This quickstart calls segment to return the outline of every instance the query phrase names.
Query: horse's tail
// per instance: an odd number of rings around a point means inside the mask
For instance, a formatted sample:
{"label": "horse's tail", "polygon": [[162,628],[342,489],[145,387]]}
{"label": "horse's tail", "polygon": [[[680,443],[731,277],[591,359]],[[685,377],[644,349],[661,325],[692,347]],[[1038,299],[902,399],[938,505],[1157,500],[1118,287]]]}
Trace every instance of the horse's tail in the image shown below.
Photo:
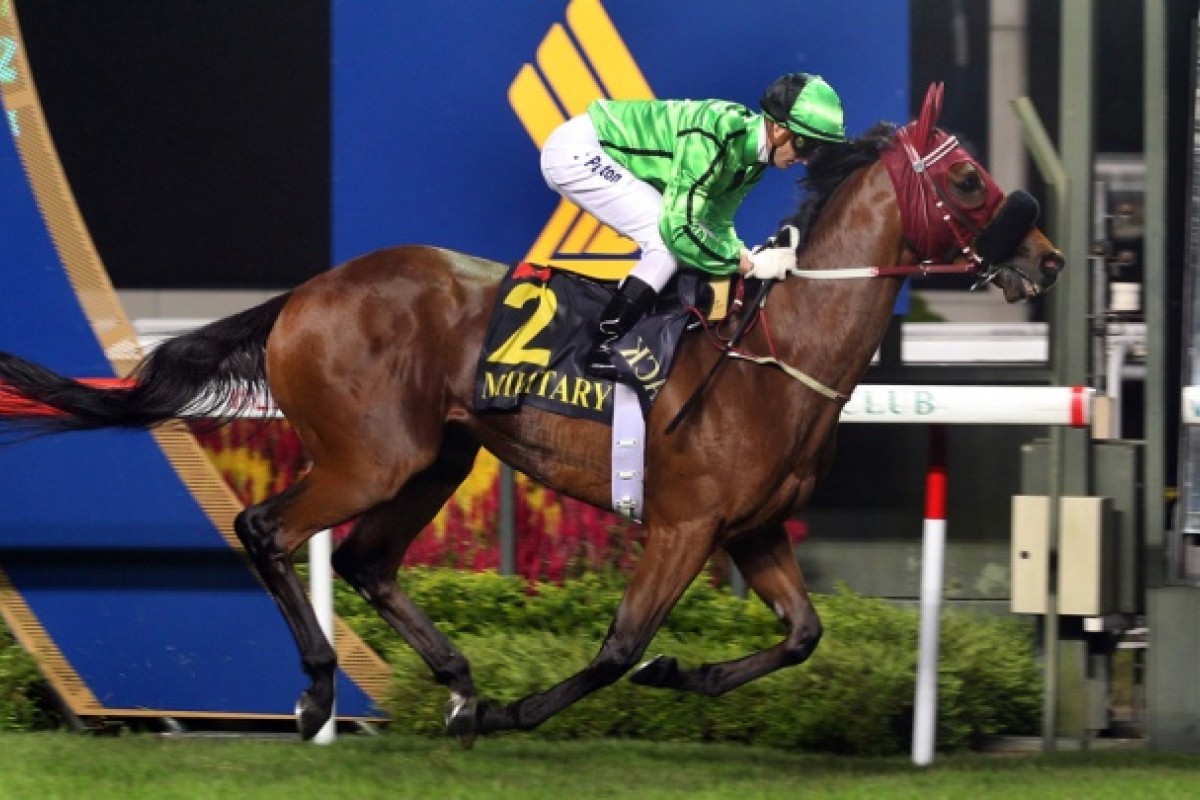
{"label": "horse's tail", "polygon": [[35,434],[115,427],[148,428],[180,416],[229,418],[240,406],[252,402],[255,392],[266,388],[265,342],[290,294],[286,292],[260,305],[163,342],[136,367],[129,379],[112,386],[90,385],[58,374],[35,363],[7,353],[0,353],[0,429],[21,430]]}

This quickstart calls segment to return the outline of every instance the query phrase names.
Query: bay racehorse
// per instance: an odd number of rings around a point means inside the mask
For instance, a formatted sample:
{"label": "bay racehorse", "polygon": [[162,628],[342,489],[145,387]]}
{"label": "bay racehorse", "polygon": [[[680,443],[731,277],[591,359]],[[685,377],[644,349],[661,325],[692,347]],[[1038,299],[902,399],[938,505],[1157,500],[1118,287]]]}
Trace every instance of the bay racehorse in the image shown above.
{"label": "bay racehorse", "polygon": [[[168,341],[148,355],[124,387],[89,387],[12,355],[0,354],[0,381],[8,398],[52,406],[56,414],[8,415],[7,426],[49,432],[119,426],[144,428],[221,401],[213,392],[268,388],[312,458],[310,471],[284,492],[244,510],[235,521],[237,535],[294,634],[309,684],[296,705],[299,731],[310,738],[331,715],[336,662],[293,567],[291,555],[316,532],[356,518],[352,531],[335,552],[334,567],[422,657],[437,681],[448,688],[447,731],[468,739],[486,732],[533,728],[586,695],[613,682],[638,664],[661,622],[716,550],[725,549],[755,593],[778,615],[787,630],[779,644],[736,660],[687,668],[662,655],[642,665],[631,678],[642,685],[717,695],[810,656],[823,633],[782,523],[805,503],[830,459],[841,406],[864,373],[884,336],[903,278],[923,260],[959,262],[1002,289],[1008,302],[1037,296],[1053,283],[1064,265],[1061,255],[1035,226],[1036,203],[1023,192],[1005,196],[982,166],[936,125],[942,88],[933,86],[917,120],[901,128],[882,124],[853,142],[822,149],[808,165],[808,198],[795,216],[798,275],[777,283],[740,348],[778,360],[771,366],[731,359],[672,433],[664,430],[725,353],[698,333],[686,335],[647,421],[644,522],[646,547],[598,653],[587,666],[548,689],[506,705],[479,699],[467,660],[394,582],[407,549],[469,473],[480,446],[546,486],[602,508],[610,505],[610,429],[598,422],[561,417],[532,407],[498,415],[473,412],[472,389],[484,335],[505,265],[431,246],[398,246],[351,260],[266,303]],[[850,265],[882,268],[843,274],[844,280],[817,279]]]}

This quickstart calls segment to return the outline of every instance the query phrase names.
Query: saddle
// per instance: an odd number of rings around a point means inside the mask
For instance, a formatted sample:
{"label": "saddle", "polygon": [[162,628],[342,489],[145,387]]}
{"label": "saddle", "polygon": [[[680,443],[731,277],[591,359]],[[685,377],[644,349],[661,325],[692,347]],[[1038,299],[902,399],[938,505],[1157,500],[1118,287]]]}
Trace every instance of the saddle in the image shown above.
{"label": "saddle", "polygon": [[[477,368],[473,405],[476,411],[512,411],[525,404],[570,417],[590,419],[612,425],[614,382],[593,377],[584,371],[584,359],[591,346],[595,321],[616,290],[616,281],[599,281],[564,268],[521,263],[511,266],[500,285]],[[689,325],[718,324],[727,317],[745,290],[745,282],[734,276],[713,276],[693,269],[681,269],[660,293],[652,309],[617,344],[613,360],[620,381],[635,389],[644,415],[648,413],[655,397],[667,378],[678,342]]]}

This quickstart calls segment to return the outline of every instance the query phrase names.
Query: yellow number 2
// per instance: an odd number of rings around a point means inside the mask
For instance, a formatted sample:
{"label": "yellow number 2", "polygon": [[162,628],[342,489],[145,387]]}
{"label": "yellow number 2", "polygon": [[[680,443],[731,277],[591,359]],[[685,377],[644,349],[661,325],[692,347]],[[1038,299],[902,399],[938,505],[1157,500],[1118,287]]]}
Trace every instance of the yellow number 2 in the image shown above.
{"label": "yellow number 2", "polygon": [[488,356],[487,362],[513,365],[525,363],[547,367],[552,353],[549,348],[530,348],[526,346],[551,323],[557,310],[557,297],[548,286],[538,286],[531,283],[522,283],[515,286],[504,299],[504,305],[514,308],[522,308],[530,302],[537,300],[537,306],[527,320],[499,347]]}

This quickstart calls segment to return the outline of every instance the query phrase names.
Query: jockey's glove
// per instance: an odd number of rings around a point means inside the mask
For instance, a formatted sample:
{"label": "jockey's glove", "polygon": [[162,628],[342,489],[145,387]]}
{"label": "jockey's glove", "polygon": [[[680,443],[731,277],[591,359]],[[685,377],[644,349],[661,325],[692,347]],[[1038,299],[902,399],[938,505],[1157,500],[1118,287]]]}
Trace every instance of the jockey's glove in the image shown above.
{"label": "jockey's glove", "polygon": [[787,237],[773,237],[763,246],[757,247],[751,251],[750,258],[753,267],[746,273],[746,277],[764,280],[781,280],[787,277],[788,273],[796,268],[796,251],[793,246],[778,246],[774,243],[780,238],[790,241],[794,240],[796,234],[793,228]]}

